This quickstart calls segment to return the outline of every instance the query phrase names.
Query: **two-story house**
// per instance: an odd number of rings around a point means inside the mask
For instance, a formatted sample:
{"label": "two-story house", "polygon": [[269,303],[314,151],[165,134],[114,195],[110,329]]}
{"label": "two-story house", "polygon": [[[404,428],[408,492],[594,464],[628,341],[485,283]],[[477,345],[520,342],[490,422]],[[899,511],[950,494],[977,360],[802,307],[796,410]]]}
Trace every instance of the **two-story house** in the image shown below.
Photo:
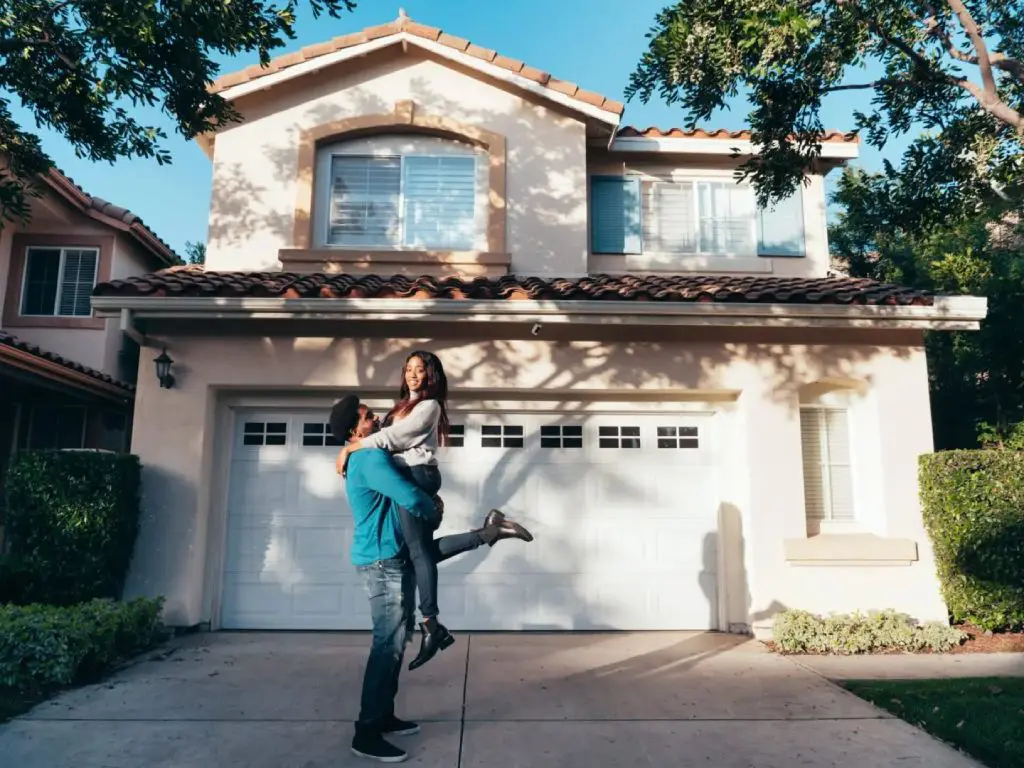
{"label": "two-story house", "polygon": [[98,449],[124,452],[129,446],[139,347],[121,333],[119,320],[94,317],[89,303],[96,283],[148,273],[175,264],[178,256],[131,212],[88,194],[62,173],[54,169],[42,179],[42,195],[30,198],[31,216],[26,225],[6,221],[0,229],[0,471],[0,511],[3,505],[3,478],[11,457],[17,449]]}
{"label": "two-story house", "polygon": [[139,374],[133,447],[145,463],[145,515],[129,591],[165,595],[168,622],[230,628],[367,628],[367,605],[346,558],[351,529],[326,413],[340,393],[356,391],[376,406],[391,404],[409,351],[426,348],[442,357],[452,388],[452,442],[441,457],[447,531],[475,527],[491,505],[523,520],[537,540],[470,554],[442,566],[440,605],[451,627],[480,629],[763,629],[781,606],[825,612],[894,607],[922,619],[946,619],[918,503],[915,460],[932,449],[923,331],[974,328],[985,315],[985,299],[937,297],[891,285],[829,276],[823,176],[858,154],[856,137],[831,133],[804,188],[771,210],[759,210],[751,190],[733,179],[738,159],[756,150],[746,133],[637,130],[621,126],[623,105],[488,49],[402,17],[392,23],[335,39],[222,78],[214,86],[245,118],[200,140],[214,167],[207,268],[109,281],[98,287],[93,307],[172,359],[173,388],[160,387],[148,365]]}

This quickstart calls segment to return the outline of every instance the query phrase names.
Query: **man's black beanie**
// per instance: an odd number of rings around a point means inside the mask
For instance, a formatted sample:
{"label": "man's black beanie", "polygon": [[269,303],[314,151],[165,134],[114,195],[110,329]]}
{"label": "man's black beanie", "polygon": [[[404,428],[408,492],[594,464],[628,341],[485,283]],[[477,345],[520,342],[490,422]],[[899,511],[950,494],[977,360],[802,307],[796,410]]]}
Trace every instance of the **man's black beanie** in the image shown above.
{"label": "man's black beanie", "polygon": [[346,395],[334,404],[330,414],[330,426],[332,434],[335,440],[341,443],[347,442],[352,431],[358,423],[360,400],[356,395]]}

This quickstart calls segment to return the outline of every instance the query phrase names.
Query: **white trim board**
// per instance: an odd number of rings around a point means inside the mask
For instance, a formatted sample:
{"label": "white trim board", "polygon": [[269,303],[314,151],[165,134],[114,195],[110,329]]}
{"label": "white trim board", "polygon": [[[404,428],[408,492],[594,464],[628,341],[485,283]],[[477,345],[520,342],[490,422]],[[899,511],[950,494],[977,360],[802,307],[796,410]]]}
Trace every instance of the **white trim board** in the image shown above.
{"label": "white trim board", "polygon": [[970,296],[935,297],[933,306],[773,304],[690,302],[481,300],[345,299],[220,298],[187,297],[177,298],[97,296],[91,302],[98,317],[122,316],[122,326],[132,325],[132,317],[124,318],[125,311],[137,319],[178,318],[207,319],[298,320],[448,321],[469,320],[477,322],[635,326],[707,326],[911,328],[953,330],[977,330],[987,314],[987,298]]}

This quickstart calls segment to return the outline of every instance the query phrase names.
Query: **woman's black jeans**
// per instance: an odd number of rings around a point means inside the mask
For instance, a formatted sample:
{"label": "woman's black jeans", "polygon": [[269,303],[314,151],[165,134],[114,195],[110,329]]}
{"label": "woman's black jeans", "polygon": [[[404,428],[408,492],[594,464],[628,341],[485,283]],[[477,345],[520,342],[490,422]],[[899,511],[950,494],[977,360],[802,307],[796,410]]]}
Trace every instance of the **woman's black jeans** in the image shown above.
{"label": "woman's black jeans", "polygon": [[[437,601],[438,563],[460,554],[476,549],[486,543],[478,530],[434,538],[434,534],[439,524],[439,520],[430,521],[411,514],[404,508],[398,507],[399,515],[403,533],[416,577],[416,584],[419,594],[419,609],[423,618],[437,618],[439,611]],[[427,495],[436,496],[441,486],[441,475],[439,469],[432,465],[418,465],[398,468]]]}

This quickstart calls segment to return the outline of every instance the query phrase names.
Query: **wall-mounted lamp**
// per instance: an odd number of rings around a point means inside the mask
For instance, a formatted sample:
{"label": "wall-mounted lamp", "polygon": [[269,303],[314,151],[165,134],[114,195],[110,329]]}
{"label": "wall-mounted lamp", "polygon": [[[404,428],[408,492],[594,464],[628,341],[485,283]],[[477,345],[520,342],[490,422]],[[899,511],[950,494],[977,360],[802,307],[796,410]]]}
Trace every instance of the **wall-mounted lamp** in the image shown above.
{"label": "wall-mounted lamp", "polygon": [[175,379],[170,370],[174,361],[167,353],[166,348],[162,352],[154,361],[156,368],[156,374],[161,388],[165,388],[169,389],[173,387]]}

